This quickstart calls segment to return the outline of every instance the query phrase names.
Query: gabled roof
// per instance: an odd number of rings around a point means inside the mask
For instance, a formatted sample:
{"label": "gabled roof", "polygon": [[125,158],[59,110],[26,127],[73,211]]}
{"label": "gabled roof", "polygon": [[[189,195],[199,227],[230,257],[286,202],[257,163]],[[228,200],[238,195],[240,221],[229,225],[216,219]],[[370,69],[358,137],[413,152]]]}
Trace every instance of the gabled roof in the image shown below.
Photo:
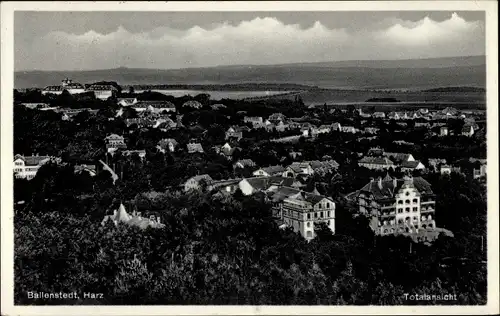
{"label": "gabled roof", "polygon": [[188,179],[187,181],[193,180],[197,182],[200,182],[201,180],[205,180],[209,182],[211,182],[214,180],[207,174],[202,174],[204,175],[200,175],[194,176]]}
{"label": "gabled roof", "polygon": [[367,157],[363,157],[359,162],[360,163],[374,164],[385,165],[392,165],[394,164],[392,161],[385,157],[371,157],[365,156]]}
{"label": "gabled roof", "polygon": [[[363,192],[369,192],[373,194],[376,199],[393,198],[394,196],[399,190],[404,183],[404,179],[396,179],[396,186],[394,186],[394,179],[386,181],[381,179],[380,186],[379,185],[379,180],[375,180],[365,185],[360,191]],[[416,189],[422,194],[433,194],[431,186],[426,180],[421,177],[414,177],[413,180],[413,184]]]}
{"label": "gabled roof", "polygon": [[139,101],[133,106],[136,107],[145,107],[160,108],[164,108],[175,109],[175,105],[172,102],[168,101]]}
{"label": "gabled roof", "polygon": [[275,166],[270,166],[258,169],[258,170],[262,169],[265,172],[269,174],[281,173],[285,171],[285,168],[283,166],[277,165]]}
{"label": "gabled roof", "polygon": [[401,167],[404,168],[408,168],[415,169],[420,163],[420,161],[405,161],[401,163]]}
{"label": "gabled roof", "polygon": [[50,156],[23,156],[18,154],[14,156],[14,161],[18,159],[22,159],[24,162],[26,167],[27,166],[35,166],[40,165],[40,164],[45,162],[51,158]]}
{"label": "gabled roof", "polygon": [[293,185],[296,180],[292,178],[288,178],[276,176],[273,176],[269,177],[259,177],[247,178],[246,180],[254,189],[259,190],[266,190],[272,186],[272,185],[283,186],[289,186]]}
{"label": "gabled roof", "polygon": [[253,160],[249,159],[240,159],[242,160],[238,160],[235,164],[240,164],[245,167],[252,167],[256,166],[255,162]]}
{"label": "gabled roof", "polygon": [[88,89],[85,90],[92,91],[117,91],[117,88],[110,84],[93,84],[86,88]]}
{"label": "gabled roof", "polygon": [[179,145],[178,144],[178,143],[175,139],[171,138],[166,138],[168,139],[163,139],[158,142],[158,146],[162,147],[166,147],[171,143],[175,146]]}
{"label": "gabled roof", "polygon": [[403,153],[385,152],[382,154],[386,157],[389,157],[396,161],[396,162],[400,162],[407,161],[409,158],[411,154]]}

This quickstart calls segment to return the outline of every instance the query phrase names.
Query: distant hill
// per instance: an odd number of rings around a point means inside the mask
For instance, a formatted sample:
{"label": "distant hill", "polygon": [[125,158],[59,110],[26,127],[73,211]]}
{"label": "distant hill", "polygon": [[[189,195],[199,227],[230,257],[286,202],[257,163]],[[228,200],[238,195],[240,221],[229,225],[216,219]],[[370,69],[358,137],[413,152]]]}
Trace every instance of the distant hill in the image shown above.
{"label": "distant hill", "polygon": [[103,70],[81,71],[23,71],[15,72],[15,88],[44,87],[50,85],[59,84],[61,80],[68,77],[79,83],[90,83],[98,81],[115,81],[122,85],[212,85],[252,83],[267,84],[291,84],[313,86],[324,88],[355,89],[431,89],[439,87],[464,86],[485,87],[486,77],[485,56],[461,57],[409,60],[379,61],[346,61],[336,62],[254,66],[226,66],[203,68],[171,69],[167,70],[154,69],[120,68]]}
{"label": "distant hill", "polygon": [[440,88],[421,90],[424,92],[486,92],[486,89],[477,87],[440,87]]}

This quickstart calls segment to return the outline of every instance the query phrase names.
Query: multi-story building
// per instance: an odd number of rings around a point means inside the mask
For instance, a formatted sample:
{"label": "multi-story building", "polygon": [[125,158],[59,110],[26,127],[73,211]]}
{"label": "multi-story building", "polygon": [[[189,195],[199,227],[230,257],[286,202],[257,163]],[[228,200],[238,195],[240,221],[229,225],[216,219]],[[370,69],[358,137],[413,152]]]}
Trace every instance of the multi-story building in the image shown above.
{"label": "multi-story building", "polygon": [[58,95],[62,94],[64,90],[65,90],[71,94],[76,94],[83,93],[85,92],[85,88],[82,84],[74,82],[70,79],[67,78],[63,80],[61,85],[57,86],[49,86],[45,87],[42,91],[42,95],[50,94],[54,94]]}
{"label": "multi-story building", "polygon": [[31,156],[23,156],[18,154],[14,156],[14,176],[19,179],[25,179],[30,180],[35,177],[37,172],[42,165],[52,160],[53,158],[49,156],[37,156],[39,155]]}
{"label": "multi-story building", "polygon": [[110,84],[105,84],[97,83],[89,86],[86,90],[87,91],[93,92],[95,96],[97,99],[106,100],[111,97],[115,96],[118,92],[118,89],[114,86]]}
{"label": "multi-story building", "polygon": [[108,153],[111,153],[119,149],[126,149],[127,147],[125,143],[124,137],[116,134],[111,134],[105,138],[106,146]]}
{"label": "multi-story building", "polygon": [[406,177],[402,179],[391,178],[388,174],[383,180],[380,176],[377,180],[373,179],[359,191],[357,198],[360,213],[366,216],[370,219],[370,225],[373,231],[379,235],[404,234],[417,234],[431,230],[435,230],[436,226],[435,219],[435,196],[429,183],[421,177]]}
{"label": "multi-story building", "polygon": [[314,225],[321,222],[325,223],[334,234],[335,232],[335,204],[331,198],[316,194],[306,192],[291,188],[282,188],[284,189],[288,189],[292,194],[282,200],[281,205],[281,216],[284,222],[287,226],[292,227],[295,232],[299,232],[307,241],[312,240],[315,236]]}

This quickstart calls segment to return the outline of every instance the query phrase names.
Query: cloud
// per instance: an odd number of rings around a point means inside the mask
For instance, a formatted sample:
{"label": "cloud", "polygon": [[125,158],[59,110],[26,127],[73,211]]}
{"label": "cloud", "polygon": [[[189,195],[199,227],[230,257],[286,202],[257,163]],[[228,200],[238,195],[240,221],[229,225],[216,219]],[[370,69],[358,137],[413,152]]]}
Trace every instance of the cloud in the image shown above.
{"label": "cloud", "polygon": [[438,57],[484,54],[484,27],[481,22],[467,21],[456,14],[452,14],[449,19],[440,22],[434,21],[427,17],[417,22],[398,20],[393,20],[388,23],[380,23],[369,29],[355,31],[344,28],[330,29],[318,21],[308,28],[303,28],[297,24],[285,24],[274,17],[259,17],[233,25],[222,23],[210,29],[206,29],[196,26],[186,30],[179,30],[166,27],[157,28],[147,32],[135,33],[120,26],[116,31],[106,34],[101,34],[92,30],[82,34],[73,34],[62,31],[52,32],[33,42],[31,47],[25,48],[31,52],[22,56],[23,60],[16,63],[22,68],[46,70],[101,69],[112,68],[120,66],[154,68],[175,68],[243,64],[271,64],[297,62],[309,62],[333,60],[415,58]]}

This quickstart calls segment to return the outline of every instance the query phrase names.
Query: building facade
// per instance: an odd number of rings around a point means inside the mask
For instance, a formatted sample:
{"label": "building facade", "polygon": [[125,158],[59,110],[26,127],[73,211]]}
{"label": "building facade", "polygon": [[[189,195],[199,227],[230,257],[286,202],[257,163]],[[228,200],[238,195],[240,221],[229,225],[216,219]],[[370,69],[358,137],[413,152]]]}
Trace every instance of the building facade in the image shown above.
{"label": "building facade", "polygon": [[322,222],[326,224],[334,234],[335,232],[335,203],[329,198],[319,195],[299,191],[299,192],[284,199],[282,203],[282,219],[287,226],[292,227],[295,232],[299,232],[307,241],[316,238],[314,230],[315,224]]}
{"label": "building facade", "polygon": [[51,161],[52,157],[48,156],[29,156],[15,155],[14,160],[14,167],[13,169],[15,178],[20,179],[25,179],[29,180],[33,179],[36,175],[40,167],[47,162]]}
{"label": "building facade", "polygon": [[429,183],[420,177],[413,178],[408,176],[403,179],[392,178],[388,175],[383,179],[379,177],[377,180],[372,180],[359,191],[358,200],[359,212],[370,219],[370,225],[373,231],[378,235],[407,234],[416,234],[436,229],[435,216],[435,196],[431,188]]}

